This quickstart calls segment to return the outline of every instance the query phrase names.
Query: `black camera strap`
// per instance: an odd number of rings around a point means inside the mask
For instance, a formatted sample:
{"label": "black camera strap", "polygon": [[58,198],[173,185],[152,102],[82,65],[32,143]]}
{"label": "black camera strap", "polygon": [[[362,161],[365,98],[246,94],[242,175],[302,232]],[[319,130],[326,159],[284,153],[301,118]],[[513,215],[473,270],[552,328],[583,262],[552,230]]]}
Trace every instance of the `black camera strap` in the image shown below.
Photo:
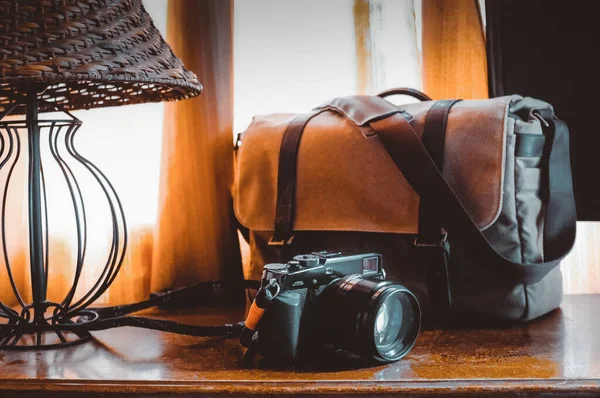
{"label": "black camera strap", "polygon": [[196,302],[200,304],[212,295],[216,297],[216,293],[225,289],[260,289],[260,281],[249,281],[231,282],[222,281],[214,282],[205,282],[194,285],[177,289],[170,289],[154,294],[147,300],[131,304],[82,310],[80,316],[77,321],[68,326],[60,325],[60,330],[83,331],[96,331],[127,326],[161,331],[179,334],[203,337],[213,337],[234,338],[240,335],[244,327],[244,322],[230,324],[210,326],[200,326],[181,323],[161,319],[137,316],[131,316],[131,314],[154,307],[165,308],[173,308],[188,307]]}

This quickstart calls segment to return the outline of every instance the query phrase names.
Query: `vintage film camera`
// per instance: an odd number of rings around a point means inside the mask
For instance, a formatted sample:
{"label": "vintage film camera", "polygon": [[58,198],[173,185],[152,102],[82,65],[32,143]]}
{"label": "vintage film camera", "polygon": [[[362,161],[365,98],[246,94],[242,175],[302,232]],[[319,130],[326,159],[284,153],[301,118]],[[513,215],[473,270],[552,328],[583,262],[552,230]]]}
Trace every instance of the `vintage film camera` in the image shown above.
{"label": "vintage film camera", "polygon": [[317,252],[296,256],[286,264],[275,263],[265,265],[261,288],[252,306],[241,340],[243,346],[255,348],[268,362],[289,363],[310,355],[325,344],[382,363],[397,361],[409,352],[415,343],[421,326],[421,313],[417,299],[406,287],[385,280],[381,254],[356,254],[337,252]]}

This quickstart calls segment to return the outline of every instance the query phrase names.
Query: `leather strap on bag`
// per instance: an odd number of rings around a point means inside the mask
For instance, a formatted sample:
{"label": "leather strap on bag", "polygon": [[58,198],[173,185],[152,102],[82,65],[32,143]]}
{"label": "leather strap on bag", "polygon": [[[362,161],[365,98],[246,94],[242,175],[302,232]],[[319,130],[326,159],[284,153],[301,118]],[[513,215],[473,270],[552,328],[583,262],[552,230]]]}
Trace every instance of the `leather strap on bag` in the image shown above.
{"label": "leather strap on bag", "polygon": [[[321,107],[311,113],[297,116],[287,127],[282,139],[279,157],[277,195],[274,235],[269,242],[269,246],[286,246],[292,244],[294,237],[293,232],[295,191],[296,183],[297,159],[300,141],[307,123],[314,117],[329,109],[325,107]],[[361,96],[364,100],[359,108],[345,102],[342,97],[338,103],[336,98],[330,102],[334,112],[338,107],[344,111],[343,116],[349,120],[360,129],[362,125],[366,125],[375,119],[371,116],[384,117],[399,113],[409,117],[411,116],[387,101],[373,103],[367,102],[368,96]],[[367,133],[366,129],[363,133]]]}
{"label": "leather strap on bag", "polygon": [[[421,269],[424,271],[429,293],[428,295],[432,308],[441,314],[447,313],[452,304],[452,296],[450,278],[450,273],[448,267],[448,254],[445,246],[446,234],[442,232],[442,227],[440,220],[435,211],[437,204],[435,199],[421,197],[419,205],[418,235],[413,242],[422,264]],[[426,116],[422,140],[423,144],[441,173],[443,169],[447,122],[451,108],[461,100],[444,100],[433,103]]]}
{"label": "leather strap on bag", "polygon": [[[422,142],[436,165],[439,171],[443,173],[444,153],[447,121],[451,108],[461,100],[442,100],[434,103],[428,112],[425,121]],[[434,215],[433,207],[437,206],[436,200],[428,200],[428,198],[421,198],[419,208],[419,219],[418,232],[419,234],[415,240],[415,246],[424,247],[440,246],[444,239],[441,235],[441,227],[439,219]]]}
{"label": "leather strap on bag", "polygon": [[364,113],[365,109],[376,109],[388,102],[376,97],[359,96],[339,98],[320,108],[334,111],[352,120],[351,115],[362,109],[364,123],[359,127],[371,128],[378,137],[397,166],[411,185],[420,196],[436,203],[433,212],[446,230],[467,247],[475,251],[497,269],[498,273],[520,283],[531,284],[538,282],[560,263],[573,247],[576,230],[576,217],[571,175],[568,129],[565,123],[555,118],[552,114],[542,115],[549,124],[545,132],[550,146],[550,154],[547,167],[548,172],[547,207],[544,232],[545,263],[527,264],[512,261],[496,251],[476,225],[447,182],[424,146],[418,135],[407,120],[398,112],[385,114],[374,112]]}
{"label": "leather strap on bag", "polygon": [[293,219],[297,164],[297,155],[302,134],[307,123],[314,117],[323,112],[322,110],[306,114],[300,115],[293,119],[286,129],[281,143],[278,170],[277,202],[275,219],[274,234],[268,245],[274,246],[284,246],[292,243],[293,239]]}

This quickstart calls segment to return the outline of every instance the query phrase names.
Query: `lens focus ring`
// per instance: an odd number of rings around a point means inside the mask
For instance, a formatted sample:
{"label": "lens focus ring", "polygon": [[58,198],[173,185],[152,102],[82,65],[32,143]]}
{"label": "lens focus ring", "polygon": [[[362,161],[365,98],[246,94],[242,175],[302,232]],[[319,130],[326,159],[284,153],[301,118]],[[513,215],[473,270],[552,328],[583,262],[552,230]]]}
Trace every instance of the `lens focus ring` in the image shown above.
{"label": "lens focus ring", "polygon": [[398,360],[408,353],[416,341],[420,329],[421,321],[420,307],[415,296],[406,288],[388,281],[376,281],[362,278],[358,275],[349,275],[336,281],[329,286],[323,297],[322,305],[324,310],[323,319],[326,326],[329,343],[365,357],[371,357],[380,362],[392,362]]}

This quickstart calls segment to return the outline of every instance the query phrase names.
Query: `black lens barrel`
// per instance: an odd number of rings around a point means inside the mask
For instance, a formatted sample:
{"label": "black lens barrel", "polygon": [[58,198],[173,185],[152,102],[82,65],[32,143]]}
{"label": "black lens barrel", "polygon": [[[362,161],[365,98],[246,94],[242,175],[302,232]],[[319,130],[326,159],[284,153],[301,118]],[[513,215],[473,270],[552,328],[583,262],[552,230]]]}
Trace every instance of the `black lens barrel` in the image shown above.
{"label": "black lens barrel", "polygon": [[[372,280],[363,278],[362,275],[348,275],[333,282],[328,286],[319,298],[320,311],[323,328],[322,333],[328,343],[366,358],[372,358],[379,362],[392,362],[398,360],[408,353],[415,343],[421,326],[421,313],[417,299],[407,288],[389,281]],[[378,327],[386,327],[384,331],[378,331]],[[377,340],[383,334],[384,338]]]}

